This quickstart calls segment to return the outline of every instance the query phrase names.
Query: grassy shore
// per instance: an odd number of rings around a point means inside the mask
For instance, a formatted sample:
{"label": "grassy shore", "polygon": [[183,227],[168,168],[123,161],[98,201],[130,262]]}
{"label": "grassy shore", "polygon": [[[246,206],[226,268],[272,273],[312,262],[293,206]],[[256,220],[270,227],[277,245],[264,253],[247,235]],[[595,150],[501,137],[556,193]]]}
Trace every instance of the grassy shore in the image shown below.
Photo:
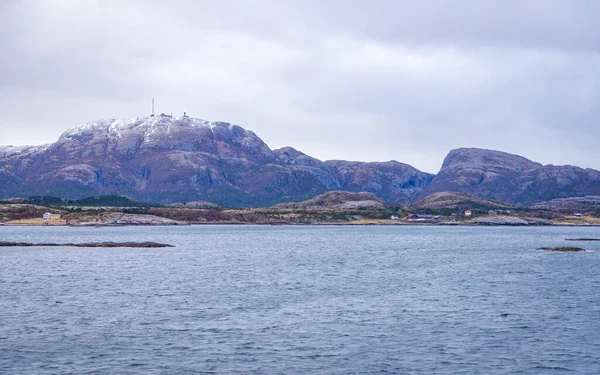
{"label": "grassy shore", "polygon": [[[45,206],[26,204],[0,204],[0,224],[8,225],[55,226],[97,223],[94,225],[116,225],[109,219],[117,214],[121,217],[123,225],[163,225],[167,220],[176,221],[180,224],[246,224],[269,225],[317,224],[328,225],[435,225],[444,224],[473,225],[471,218],[500,218],[509,216],[534,221],[545,221],[536,225],[591,226],[600,225],[600,218],[593,216],[574,216],[570,214],[550,211],[521,209],[515,210],[508,215],[489,215],[487,210],[481,209],[471,217],[466,217],[449,210],[420,210],[404,207],[399,207],[374,210],[359,210],[293,209],[257,208],[223,209],[216,208],[208,209],[169,207],[121,207],[99,206],[95,207]],[[402,219],[413,213],[444,216],[441,220],[423,220],[411,221]],[[61,220],[43,220],[42,215],[46,212],[58,213],[62,215]],[[392,220],[392,215],[400,219]]]}
{"label": "grassy shore", "polygon": [[12,220],[4,222],[3,224],[8,225],[24,225],[41,226],[39,225],[46,226],[63,226],[67,225],[67,221],[62,219],[54,220],[46,220],[42,218],[30,218],[28,219],[24,219]]}

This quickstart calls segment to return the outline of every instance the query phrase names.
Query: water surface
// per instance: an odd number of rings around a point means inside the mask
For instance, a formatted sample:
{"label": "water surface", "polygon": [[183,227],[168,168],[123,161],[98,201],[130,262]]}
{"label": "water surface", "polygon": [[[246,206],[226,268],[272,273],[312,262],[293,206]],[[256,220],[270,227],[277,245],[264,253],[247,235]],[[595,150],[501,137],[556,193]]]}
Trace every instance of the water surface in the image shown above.
{"label": "water surface", "polygon": [[600,374],[600,243],[582,243],[585,253],[554,253],[534,250],[542,246],[577,245],[563,240],[573,237],[600,237],[600,228],[505,228],[381,226],[194,226],[188,227],[57,228],[0,227],[0,240],[37,242],[152,241],[174,244],[175,248],[149,249],[42,247],[0,249],[0,374],[187,374],[191,373],[324,374],[408,373],[417,374]]}

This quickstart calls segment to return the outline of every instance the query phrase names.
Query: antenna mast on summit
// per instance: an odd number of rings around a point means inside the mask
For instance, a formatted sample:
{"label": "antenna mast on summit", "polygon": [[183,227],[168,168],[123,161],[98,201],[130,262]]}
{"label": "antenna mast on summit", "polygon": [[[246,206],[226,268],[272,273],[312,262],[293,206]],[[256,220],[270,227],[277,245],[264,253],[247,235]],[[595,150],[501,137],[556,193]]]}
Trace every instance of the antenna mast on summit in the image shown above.
{"label": "antenna mast on summit", "polygon": [[152,98],[152,112],[151,117],[154,117],[155,116],[154,111],[154,98]]}

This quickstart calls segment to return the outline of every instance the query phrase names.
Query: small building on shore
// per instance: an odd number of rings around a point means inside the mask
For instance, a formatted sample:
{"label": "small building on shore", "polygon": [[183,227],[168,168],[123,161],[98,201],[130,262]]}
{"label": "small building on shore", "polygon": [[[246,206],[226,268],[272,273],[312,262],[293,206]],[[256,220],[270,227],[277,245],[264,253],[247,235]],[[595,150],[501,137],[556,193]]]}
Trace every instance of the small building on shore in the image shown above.
{"label": "small building on shore", "polygon": [[422,221],[433,220],[434,218],[434,216],[429,214],[410,214],[404,218],[404,220],[413,221]]}
{"label": "small building on shore", "polygon": [[59,220],[61,219],[61,215],[59,214],[55,214],[48,212],[47,212],[43,214],[43,219],[46,220]]}
{"label": "small building on shore", "polygon": [[464,216],[468,217],[472,216],[472,214],[471,210],[465,210],[464,212]]}

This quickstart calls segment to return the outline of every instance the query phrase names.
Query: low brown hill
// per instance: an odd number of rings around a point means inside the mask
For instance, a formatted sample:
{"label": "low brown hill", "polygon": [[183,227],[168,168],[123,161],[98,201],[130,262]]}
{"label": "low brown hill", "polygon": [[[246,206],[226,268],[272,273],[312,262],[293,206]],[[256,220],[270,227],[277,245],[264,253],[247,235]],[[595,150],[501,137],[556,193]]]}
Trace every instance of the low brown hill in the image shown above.
{"label": "low brown hill", "polygon": [[585,197],[580,197],[560,198],[551,200],[547,202],[544,202],[533,205],[532,208],[538,209],[561,210],[586,211],[593,210],[600,210],[600,196],[583,196]]}
{"label": "low brown hill", "polygon": [[362,192],[356,193],[341,191],[331,191],[317,196],[311,199],[301,202],[295,202],[283,203],[273,206],[273,208],[280,209],[313,210],[356,210],[361,209],[376,210],[385,208],[384,202],[372,193]]}
{"label": "low brown hill", "polygon": [[219,206],[213,203],[206,201],[192,201],[194,202],[180,203],[173,203],[167,206],[169,207],[182,208],[203,209],[215,209],[219,208]]}
{"label": "low brown hill", "polygon": [[495,208],[502,209],[515,207],[511,205],[503,202],[482,198],[460,193],[452,192],[437,192],[439,193],[434,193],[418,201],[414,202],[411,206],[415,208],[442,209],[452,209],[460,207],[463,208],[476,207],[474,206],[483,207]]}

